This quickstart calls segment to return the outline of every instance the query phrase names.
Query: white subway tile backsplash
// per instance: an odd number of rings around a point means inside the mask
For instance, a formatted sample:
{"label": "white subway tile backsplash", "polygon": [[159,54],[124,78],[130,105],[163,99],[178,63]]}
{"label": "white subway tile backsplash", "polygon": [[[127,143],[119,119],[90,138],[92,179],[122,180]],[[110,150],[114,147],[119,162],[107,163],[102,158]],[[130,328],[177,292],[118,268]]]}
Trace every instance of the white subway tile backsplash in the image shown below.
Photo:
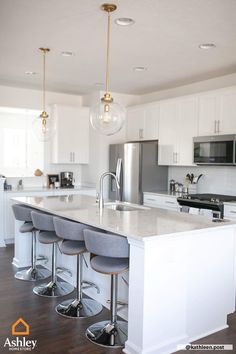
{"label": "white subway tile backsplash", "polygon": [[168,174],[169,180],[174,179],[179,182],[185,184],[185,177],[187,173],[194,173],[192,174],[197,175],[204,174],[201,178],[198,183],[198,187],[197,189],[198,193],[212,193],[221,194],[236,195],[236,166],[212,166],[182,167],[170,166]]}

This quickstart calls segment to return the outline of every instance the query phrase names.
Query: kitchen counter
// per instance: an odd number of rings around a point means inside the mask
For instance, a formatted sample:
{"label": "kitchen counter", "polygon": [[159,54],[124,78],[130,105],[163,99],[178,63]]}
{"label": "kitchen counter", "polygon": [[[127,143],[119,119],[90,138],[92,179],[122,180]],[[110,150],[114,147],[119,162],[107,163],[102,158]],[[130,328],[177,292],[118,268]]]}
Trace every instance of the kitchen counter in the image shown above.
{"label": "kitchen counter", "polygon": [[[227,315],[235,311],[236,269],[235,263],[236,225],[231,222],[214,223],[202,216],[193,215],[155,208],[150,208],[121,212],[105,208],[101,215],[94,198],[81,195],[67,196],[29,197],[16,197],[14,201],[27,204],[35,208],[76,221],[117,233],[127,238],[130,248],[130,256],[128,288],[119,276],[119,299],[126,300],[125,293],[128,299],[128,338],[125,344],[124,353],[129,354],[169,354],[179,350],[178,345],[186,344],[228,327],[227,322]],[[109,295],[110,279],[92,270],[89,266],[84,268],[84,275],[86,280],[95,282],[101,289],[100,294],[87,289],[86,294],[99,301],[106,306]],[[15,253],[13,263],[19,267],[27,266],[30,262],[30,239],[28,234],[16,234]],[[58,254],[58,266],[67,266],[74,274],[74,278],[65,280],[74,283],[76,266],[75,259],[71,269],[70,264],[73,258]],[[40,254],[45,254],[50,260],[50,247],[43,244],[38,244],[37,249]],[[16,220],[16,231],[20,225]],[[89,265],[89,255],[86,256]]]}
{"label": "kitchen counter", "polygon": [[79,195],[71,195],[70,198],[60,196],[38,197],[26,197],[14,198],[15,201],[26,204],[41,210],[70,219],[79,222],[86,224],[125,236],[140,239],[180,233],[189,233],[198,230],[212,228],[216,228],[230,224],[229,222],[216,223],[202,216],[190,215],[186,213],[180,213],[173,211],[156,208],[147,207],[143,209],[122,212],[109,209],[105,207],[101,216],[98,206],[95,202],[95,198],[89,196]]}
{"label": "kitchen counter", "polygon": [[96,189],[94,187],[86,186],[81,185],[83,186],[76,186],[73,188],[52,188],[40,186],[24,187],[21,189],[13,188],[10,190],[4,190],[1,192],[8,193],[24,193],[24,194],[28,192],[30,193],[33,192],[50,192],[54,193],[62,191],[69,192],[69,191],[73,192],[74,191],[90,190],[94,190]]}
{"label": "kitchen counter", "polygon": [[178,197],[182,197],[183,195],[183,193],[181,192],[177,192],[163,191],[153,190],[151,191],[147,191],[149,192],[144,191],[143,193],[150,195],[156,195],[167,196],[171,196],[176,198]]}

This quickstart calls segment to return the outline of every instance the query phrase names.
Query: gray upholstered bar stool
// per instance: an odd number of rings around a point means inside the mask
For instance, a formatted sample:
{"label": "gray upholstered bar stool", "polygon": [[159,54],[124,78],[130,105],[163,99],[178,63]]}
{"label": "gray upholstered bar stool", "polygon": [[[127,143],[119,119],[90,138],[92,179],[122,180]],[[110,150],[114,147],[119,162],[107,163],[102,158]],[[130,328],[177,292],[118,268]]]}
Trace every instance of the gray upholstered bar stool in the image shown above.
{"label": "gray upholstered bar stool", "polygon": [[36,234],[37,230],[33,227],[31,216],[31,212],[33,209],[24,205],[20,204],[15,204],[11,206],[16,220],[20,221],[24,221],[24,224],[20,227],[19,231],[22,233],[31,233],[32,242],[31,251],[31,266],[26,269],[18,271],[15,275],[15,279],[16,278],[20,280],[31,281],[35,281],[44,279],[50,276],[51,272],[46,269],[36,267]]}
{"label": "gray upholstered bar stool", "polygon": [[[61,252],[67,255],[77,256],[77,265],[76,288],[76,298],[72,299],[66,300],[59,304],[56,308],[57,313],[63,316],[71,318],[83,318],[93,316],[97,314],[102,311],[102,305],[95,300],[82,297],[82,287],[83,283],[82,278],[82,254],[87,251],[85,247],[84,237],[83,230],[89,226],[80,223],[71,221],[57,217],[53,218],[56,233],[63,241],[60,247]],[[85,284],[89,284],[88,287],[95,286],[95,284],[91,283],[85,282]]]}
{"label": "gray upholstered bar stool", "polygon": [[56,250],[57,244],[61,239],[56,235],[54,226],[53,221],[53,216],[49,214],[41,212],[36,211],[32,211],[31,214],[33,224],[36,229],[40,230],[38,237],[39,242],[46,244],[52,244],[52,277],[50,283],[44,283],[34,287],[33,292],[39,296],[52,297],[64,296],[72,292],[75,288],[70,284],[65,282],[57,279],[56,268]]}
{"label": "gray upholstered bar stool", "polygon": [[87,250],[95,255],[91,260],[91,267],[96,271],[103,274],[107,274],[111,275],[111,302],[110,306],[111,316],[110,320],[99,322],[94,324],[87,328],[86,333],[87,338],[93,342],[99,345],[113,347],[117,347],[124,346],[124,344],[127,339],[127,322],[123,321],[117,321],[117,290],[118,274],[122,273],[128,270],[129,264],[129,246],[126,238],[118,235],[88,230],[84,230],[85,243]]}

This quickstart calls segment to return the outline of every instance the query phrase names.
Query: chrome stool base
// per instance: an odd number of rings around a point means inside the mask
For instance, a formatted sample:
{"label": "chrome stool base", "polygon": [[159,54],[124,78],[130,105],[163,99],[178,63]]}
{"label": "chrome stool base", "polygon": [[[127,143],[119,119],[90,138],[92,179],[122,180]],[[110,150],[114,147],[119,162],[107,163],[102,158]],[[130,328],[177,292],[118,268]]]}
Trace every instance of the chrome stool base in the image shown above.
{"label": "chrome stool base", "polygon": [[86,337],[92,342],[98,345],[106,347],[112,347],[114,348],[123,347],[127,338],[127,326],[128,326],[127,322],[123,321],[118,321],[114,324],[113,324],[108,320],[106,321],[102,321],[94,324],[87,328],[86,333]]}
{"label": "chrome stool base", "polygon": [[51,274],[51,273],[48,269],[42,268],[33,268],[32,267],[19,271],[15,274],[15,278],[19,280],[30,281],[35,281],[42,280],[48,278]]}
{"label": "chrome stool base", "polygon": [[57,282],[49,282],[48,284],[44,283],[40,285],[33,288],[33,292],[37,295],[45,297],[55,297],[64,296],[69,294],[74,291],[74,287],[70,284],[66,282],[59,280],[55,281]]}
{"label": "chrome stool base", "polygon": [[90,317],[96,315],[102,311],[102,305],[96,301],[91,299],[81,299],[81,301],[75,299],[71,299],[63,301],[63,302],[56,306],[56,312],[60,315],[64,317],[77,319],[80,318],[85,318]]}

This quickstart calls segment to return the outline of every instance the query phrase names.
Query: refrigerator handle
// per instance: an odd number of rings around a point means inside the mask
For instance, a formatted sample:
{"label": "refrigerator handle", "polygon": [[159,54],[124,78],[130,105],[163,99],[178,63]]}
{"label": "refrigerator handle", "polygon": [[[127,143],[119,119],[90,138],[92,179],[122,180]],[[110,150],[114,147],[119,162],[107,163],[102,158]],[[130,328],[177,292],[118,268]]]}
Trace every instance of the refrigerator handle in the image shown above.
{"label": "refrigerator handle", "polygon": [[118,200],[121,200],[122,191],[121,190],[121,181],[122,165],[122,159],[120,158],[117,159],[116,172],[116,176],[118,181],[120,185],[120,189],[118,191],[117,189],[117,194]]}

